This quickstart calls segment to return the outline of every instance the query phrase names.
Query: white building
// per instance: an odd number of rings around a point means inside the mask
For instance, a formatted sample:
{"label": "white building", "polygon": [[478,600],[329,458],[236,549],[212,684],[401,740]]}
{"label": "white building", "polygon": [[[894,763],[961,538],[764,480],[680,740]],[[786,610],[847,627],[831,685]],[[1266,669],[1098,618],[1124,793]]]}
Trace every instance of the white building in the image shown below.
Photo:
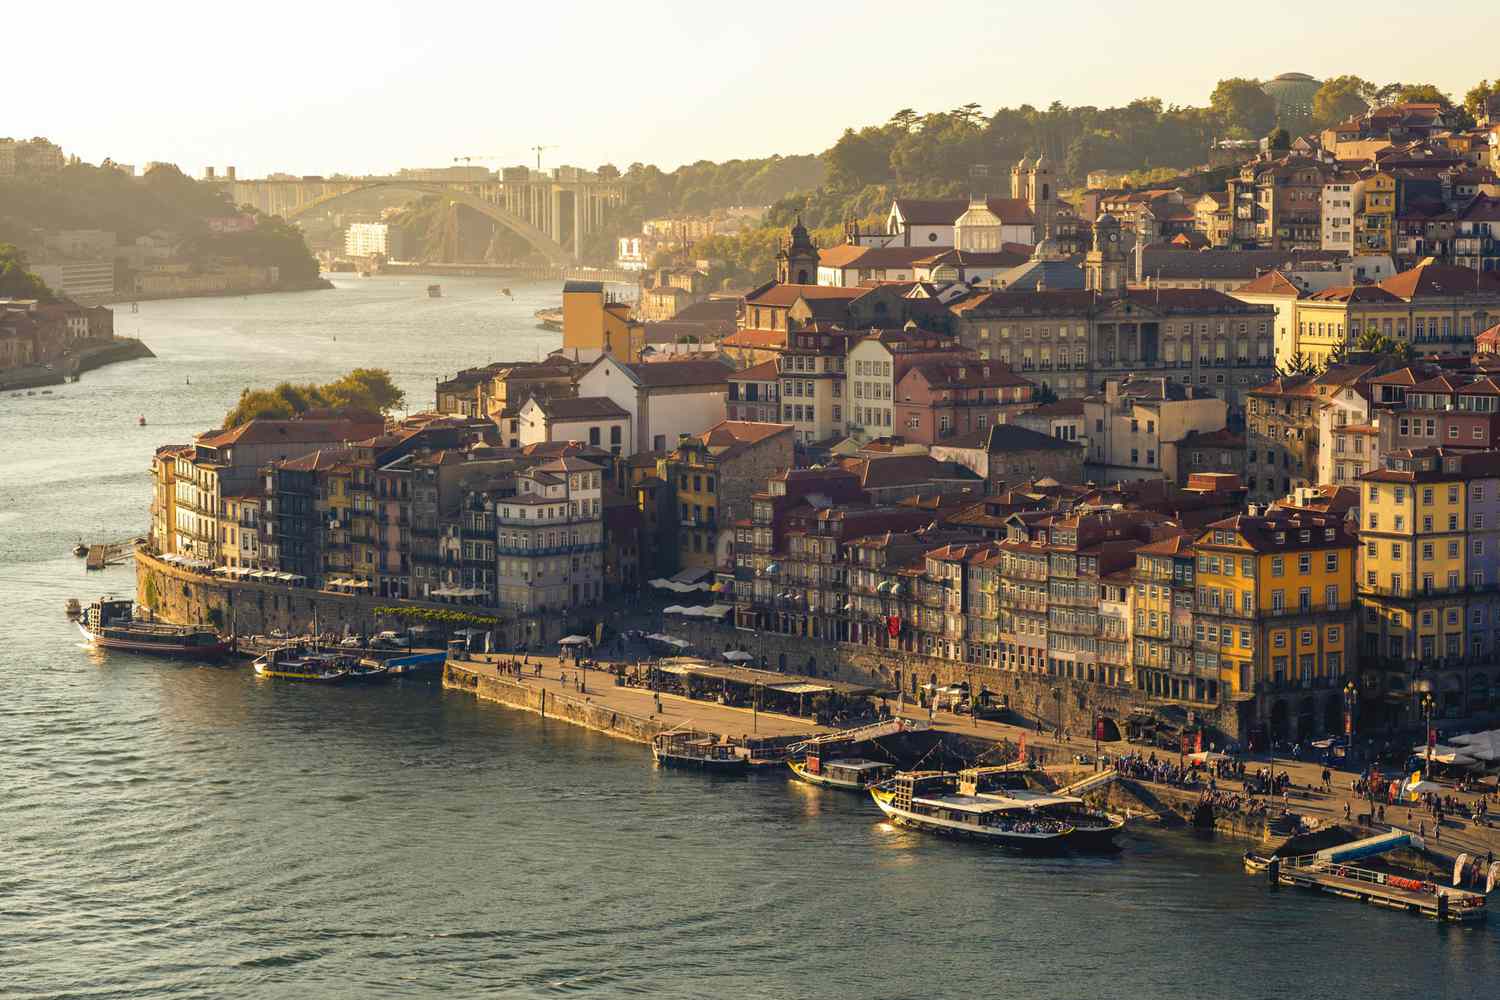
{"label": "white building", "polygon": [[108,297],[115,293],[115,264],[111,257],[93,260],[31,265],[30,270],[37,275],[55,292],[70,298]]}
{"label": "white building", "polygon": [[649,245],[645,238],[638,235],[618,237],[617,242],[617,249],[616,266],[629,270],[645,270],[648,264]]}
{"label": "white building", "polygon": [[1035,221],[1030,209],[1022,199],[970,199],[969,207],[956,219],[954,226],[954,245],[958,250],[972,252],[998,252],[1004,249],[1006,243],[1023,245],[1029,247],[1035,244]]}
{"label": "white building", "polygon": [[606,397],[569,397],[541,398],[533,397],[524,404],[519,413],[519,442],[522,446],[543,442],[576,441],[607,449],[617,456],[622,455],[632,438],[630,413]]}
{"label": "white building", "polygon": [[1227,402],[1202,390],[1177,383],[1165,376],[1146,377],[1131,375],[1124,380],[1108,379],[1103,393],[1084,397],[1084,424],[1088,434],[1087,462],[1092,476],[1103,476],[1107,481],[1163,478],[1175,481],[1178,468],[1177,443],[1192,432],[1211,432],[1224,429],[1227,422]]}
{"label": "white building", "polygon": [[353,257],[366,257],[381,256],[390,259],[400,259],[403,255],[404,247],[400,228],[387,223],[351,223],[347,228],[345,234],[345,255]]}
{"label": "white building", "polygon": [[1332,181],[1323,185],[1321,197],[1321,249],[1353,254],[1354,248],[1355,219],[1363,204],[1364,182],[1357,174],[1346,173],[1335,176]]}
{"label": "white building", "polygon": [[559,611],[596,603],[603,595],[602,472],[598,466],[573,456],[544,463],[516,476],[516,496],[486,500],[494,508],[498,596],[501,604],[523,613]]}
{"label": "white building", "polygon": [[634,435],[621,452],[625,457],[640,451],[665,451],[677,446],[680,436],[697,434],[725,419],[727,382],[731,369],[718,360],[667,360],[626,365],[610,355],[601,355],[578,380],[579,397],[604,397],[626,412]]}

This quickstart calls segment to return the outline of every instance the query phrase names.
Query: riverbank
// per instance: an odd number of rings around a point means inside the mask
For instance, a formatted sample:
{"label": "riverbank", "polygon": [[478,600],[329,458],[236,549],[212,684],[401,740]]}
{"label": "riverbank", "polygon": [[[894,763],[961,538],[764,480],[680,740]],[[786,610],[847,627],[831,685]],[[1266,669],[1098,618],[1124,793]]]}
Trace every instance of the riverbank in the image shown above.
{"label": "riverbank", "polygon": [[141,340],[133,338],[115,338],[110,342],[90,345],[65,355],[53,365],[31,365],[0,372],[0,392],[27,390],[64,384],[72,377],[115,363],[157,356]]}
{"label": "riverbank", "polygon": [[332,281],[320,276],[316,281],[279,284],[271,287],[233,288],[215,291],[198,291],[119,294],[86,299],[88,305],[115,305],[125,303],[190,299],[230,298],[279,293],[326,290],[334,288]]}

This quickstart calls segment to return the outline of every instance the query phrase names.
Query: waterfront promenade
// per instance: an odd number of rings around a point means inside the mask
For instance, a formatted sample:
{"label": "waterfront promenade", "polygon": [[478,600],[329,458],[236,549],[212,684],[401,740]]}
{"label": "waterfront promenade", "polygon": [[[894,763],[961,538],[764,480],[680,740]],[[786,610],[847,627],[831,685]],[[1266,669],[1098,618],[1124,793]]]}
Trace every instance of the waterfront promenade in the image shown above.
{"label": "waterfront promenade", "polygon": [[[539,692],[546,691],[548,698],[576,702],[627,715],[665,731],[674,727],[702,730],[737,738],[791,736],[831,731],[811,720],[729,706],[672,694],[661,694],[659,705],[652,691],[636,687],[616,687],[608,659],[587,670],[553,656],[529,656],[521,678],[502,666],[510,661],[510,654],[493,654],[461,663],[463,669]],[[1078,754],[1094,755],[1094,741],[1077,737],[1063,739],[1025,727],[888,703],[892,712],[908,719],[929,721],[935,730],[987,740],[1017,742],[1024,738],[1027,750],[1054,764],[1065,764]],[[1332,770],[1331,790],[1321,790],[1322,764],[1276,759],[1276,770],[1289,773],[1292,786],[1286,799],[1289,809],[1319,826],[1344,822],[1346,804],[1353,819],[1368,811],[1368,803],[1351,792],[1352,771]],[[1484,857],[1488,851],[1500,856],[1500,829],[1480,826],[1465,818],[1446,816],[1440,837],[1433,839],[1432,818],[1419,806],[1402,805],[1386,807],[1386,824],[1375,827],[1420,830],[1425,823],[1429,846],[1451,856],[1464,851]],[[1098,750],[1113,757],[1133,752],[1173,763],[1178,754],[1117,741],[1098,744]],[[1241,781],[1219,778],[1216,786],[1220,792],[1249,798]],[[1263,758],[1248,765],[1251,773],[1266,765]],[[1476,795],[1453,793],[1461,802],[1472,802]],[[1277,795],[1272,811],[1280,811],[1282,798]]]}

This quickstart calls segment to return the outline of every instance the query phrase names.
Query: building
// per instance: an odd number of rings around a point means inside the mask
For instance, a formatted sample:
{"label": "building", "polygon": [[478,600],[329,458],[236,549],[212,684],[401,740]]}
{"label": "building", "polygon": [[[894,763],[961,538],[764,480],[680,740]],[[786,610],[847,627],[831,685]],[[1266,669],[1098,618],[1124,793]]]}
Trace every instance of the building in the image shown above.
{"label": "building", "polygon": [[1337,286],[1306,295],[1297,302],[1293,352],[1320,364],[1341,347],[1353,346],[1366,331],[1410,344],[1423,353],[1472,354],[1475,335],[1487,328],[1500,313],[1500,275],[1436,263],[1429,260],[1374,284]]}
{"label": "building", "polygon": [[1332,176],[1324,185],[1320,208],[1321,218],[1321,249],[1351,254],[1356,252],[1357,234],[1364,205],[1364,186],[1362,178],[1356,173],[1345,172]]}
{"label": "building", "polygon": [[1241,475],[1245,464],[1246,439],[1244,435],[1224,428],[1213,431],[1192,431],[1176,442],[1175,449],[1177,464],[1175,474],[1166,477],[1172,481],[1187,484],[1195,474],[1218,473]]}
{"label": "building", "polygon": [[1023,411],[1033,401],[1036,385],[1004,364],[979,360],[921,361],[913,365],[895,386],[892,412],[897,434],[907,440],[930,445],[952,437],[984,432],[989,428],[1004,423],[1009,416]]}
{"label": "building", "polygon": [[495,531],[496,578],[500,605],[526,615],[561,613],[565,629],[567,612],[599,602],[603,597],[602,470],[598,465],[573,456],[542,462],[516,476],[514,496],[486,494],[476,501],[491,514]]}
{"label": "building", "polygon": [[116,288],[116,270],[114,261],[110,256],[93,259],[52,263],[39,263],[31,265],[29,269],[57,294],[73,299],[103,298],[113,296]]}
{"label": "building", "polygon": [[675,449],[658,463],[658,476],[675,487],[678,518],[677,547],[680,566],[685,569],[716,569],[732,565],[733,525],[751,514],[751,496],[774,474],[793,465],[793,428],[780,423],[755,423],[725,420],[700,434],[683,440]]}
{"label": "building", "polygon": [[633,439],[626,442],[622,454],[628,456],[638,451],[666,451],[683,437],[695,434],[724,420],[730,367],[716,360],[674,360],[646,363],[627,363],[608,354],[595,361],[578,379],[579,396],[608,399],[625,412],[634,431]]}
{"label": "building", "polygon": [[521,408],[519,415],[519,442],[522,446],[546,442],[575,441],[606,449],[616,456],[620,456],[633,438],[630,413],[606,397],[543,396],[530,398]]}
{"label": "building", "polygon": [[1120,479],[1167,478],[1182,483],[1186,479],[1176,479],[1180,466],[1179,442],[1193,433],[1222,431],[1226,426],[1227,408],[1224,400],[1198,388],[1177,383],[1164,376],[1130,376],[1124,379],[1106,379],[1103,393],[1084,398],[1084,424],[1088,431],[1088,462],[1091,474],[1109,481]]}
{"label": "building", "polygon": [[1089,441],[1085,414],[1084,399],[1074,398],[1036,406],[1024,411],[1010,416],[1007,423],[1052,436],[1060,440],[1079,443],[1087,447]]}
{"label": "building", "polygon": [[779,398],[780,380],[779,366],[777,360],[768,360],[730,374],[727,379],[726,419],[734,421],[760,422],[781,423],[781,410]]}
{"label": "building", "polygon": [[1261,84],[1261,89],[1275,100],[1277,121],[1295,126],[1304,124],[1313,117],[1313,98],[1323,83],[1305,73],[1290,72],[1281,74]]}
{"label": "building", "polygon": [[1345,680],[1354,675],[1357,628],[1354,599],[1355,550],[1359,540],[1343,516],[1282,508],[1251,512],[1214,522],[1196,538],[1196,614],[1193,619],[1195,663],[1217,671],[1226,697],[1240,703],[1244,730],[1267,726],[1273,739],[1306,739],[1319,732],[1341,731]]}
{"label": "building", "polygon": [[1375,363],[1332,364],[1321,373],[1280,376],[1251,391],[1247,422],[1245,465],[1246,484],[1253,502],[1268,503],[1299,488],[1333,481],[1340,458],[1332,448],[1335,429],[1368,423],[1371,413],[1372,383],[1379,381],[1381,366]]}
{"label": "building", "polygon": [[358,222],[347,225],[344,237],[344,254],[351,257],[380,257],[388,259],[404,259],[406,255],[404,231],[399,225],[380,222],[373,223]]}
{"label": "building", "polygon": [[1290,153],[1273,159],[1257,159],[1243,165],[1238,176],[1227,180],[1227,194],[1231,201],[1234,227],[1232,245],[1238,247],[1257,247],[1275,250],[1320,248],[1322,238],[1321,207],[1324,186],[1335,171],[1329,163],[1303,155]]}
{"label": "building", "polygon": [[900,330],[872,330],[850,341],[845,368],[847,387],[847,422],[849,432],[863,439],[902,434],[895,416],[897,386],[916,364],[976,359],[973,354],[964,350],[953,337],[924,331],[913,326]]}
{"label": "building", "polygon": [[630,303],[615,299],[606,293],[602,282],[569,280],[563,284],[563,353],[574,361],[593,362],[602,354],[614,356],[626,363],[637,363],[646,344],[645,324],[632,316]]}
{"label": "building", "polygon": [[1081,445],[1011,424],[992,425],[987,431],[977,431],[935,443],[930,450],[931,457],[942,462],[954,462],[969,469],[988,483],[988,493],[998,492],[1007,484],[1046,479],[1061,483],[1084,483],[1085,448]]}

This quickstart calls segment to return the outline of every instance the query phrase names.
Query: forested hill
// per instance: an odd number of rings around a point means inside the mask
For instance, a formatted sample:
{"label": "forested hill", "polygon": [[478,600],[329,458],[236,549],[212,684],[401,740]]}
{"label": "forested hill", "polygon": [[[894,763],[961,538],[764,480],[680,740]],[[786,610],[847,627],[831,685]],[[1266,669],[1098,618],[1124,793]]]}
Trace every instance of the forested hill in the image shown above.
{"label": "forested hill", "polygon": [[252,232],[212,233],[205,220],[247,210],[232,205],[219,188],[190,179],[174,166],[158,164],[136,178],[107,164],[97,166],[73,161],[55,173],[37,176],[0,177],[0,243],[35,246],[40,232],[69,229],[96,229],[114,232],[122,245],[160,229],[180,239],[179,251],[186,260],[201,261],[213,258],[280,267],[283,285],[303,285],[318,280],[318,267],[299,229],[276,218],[262,216]]}

